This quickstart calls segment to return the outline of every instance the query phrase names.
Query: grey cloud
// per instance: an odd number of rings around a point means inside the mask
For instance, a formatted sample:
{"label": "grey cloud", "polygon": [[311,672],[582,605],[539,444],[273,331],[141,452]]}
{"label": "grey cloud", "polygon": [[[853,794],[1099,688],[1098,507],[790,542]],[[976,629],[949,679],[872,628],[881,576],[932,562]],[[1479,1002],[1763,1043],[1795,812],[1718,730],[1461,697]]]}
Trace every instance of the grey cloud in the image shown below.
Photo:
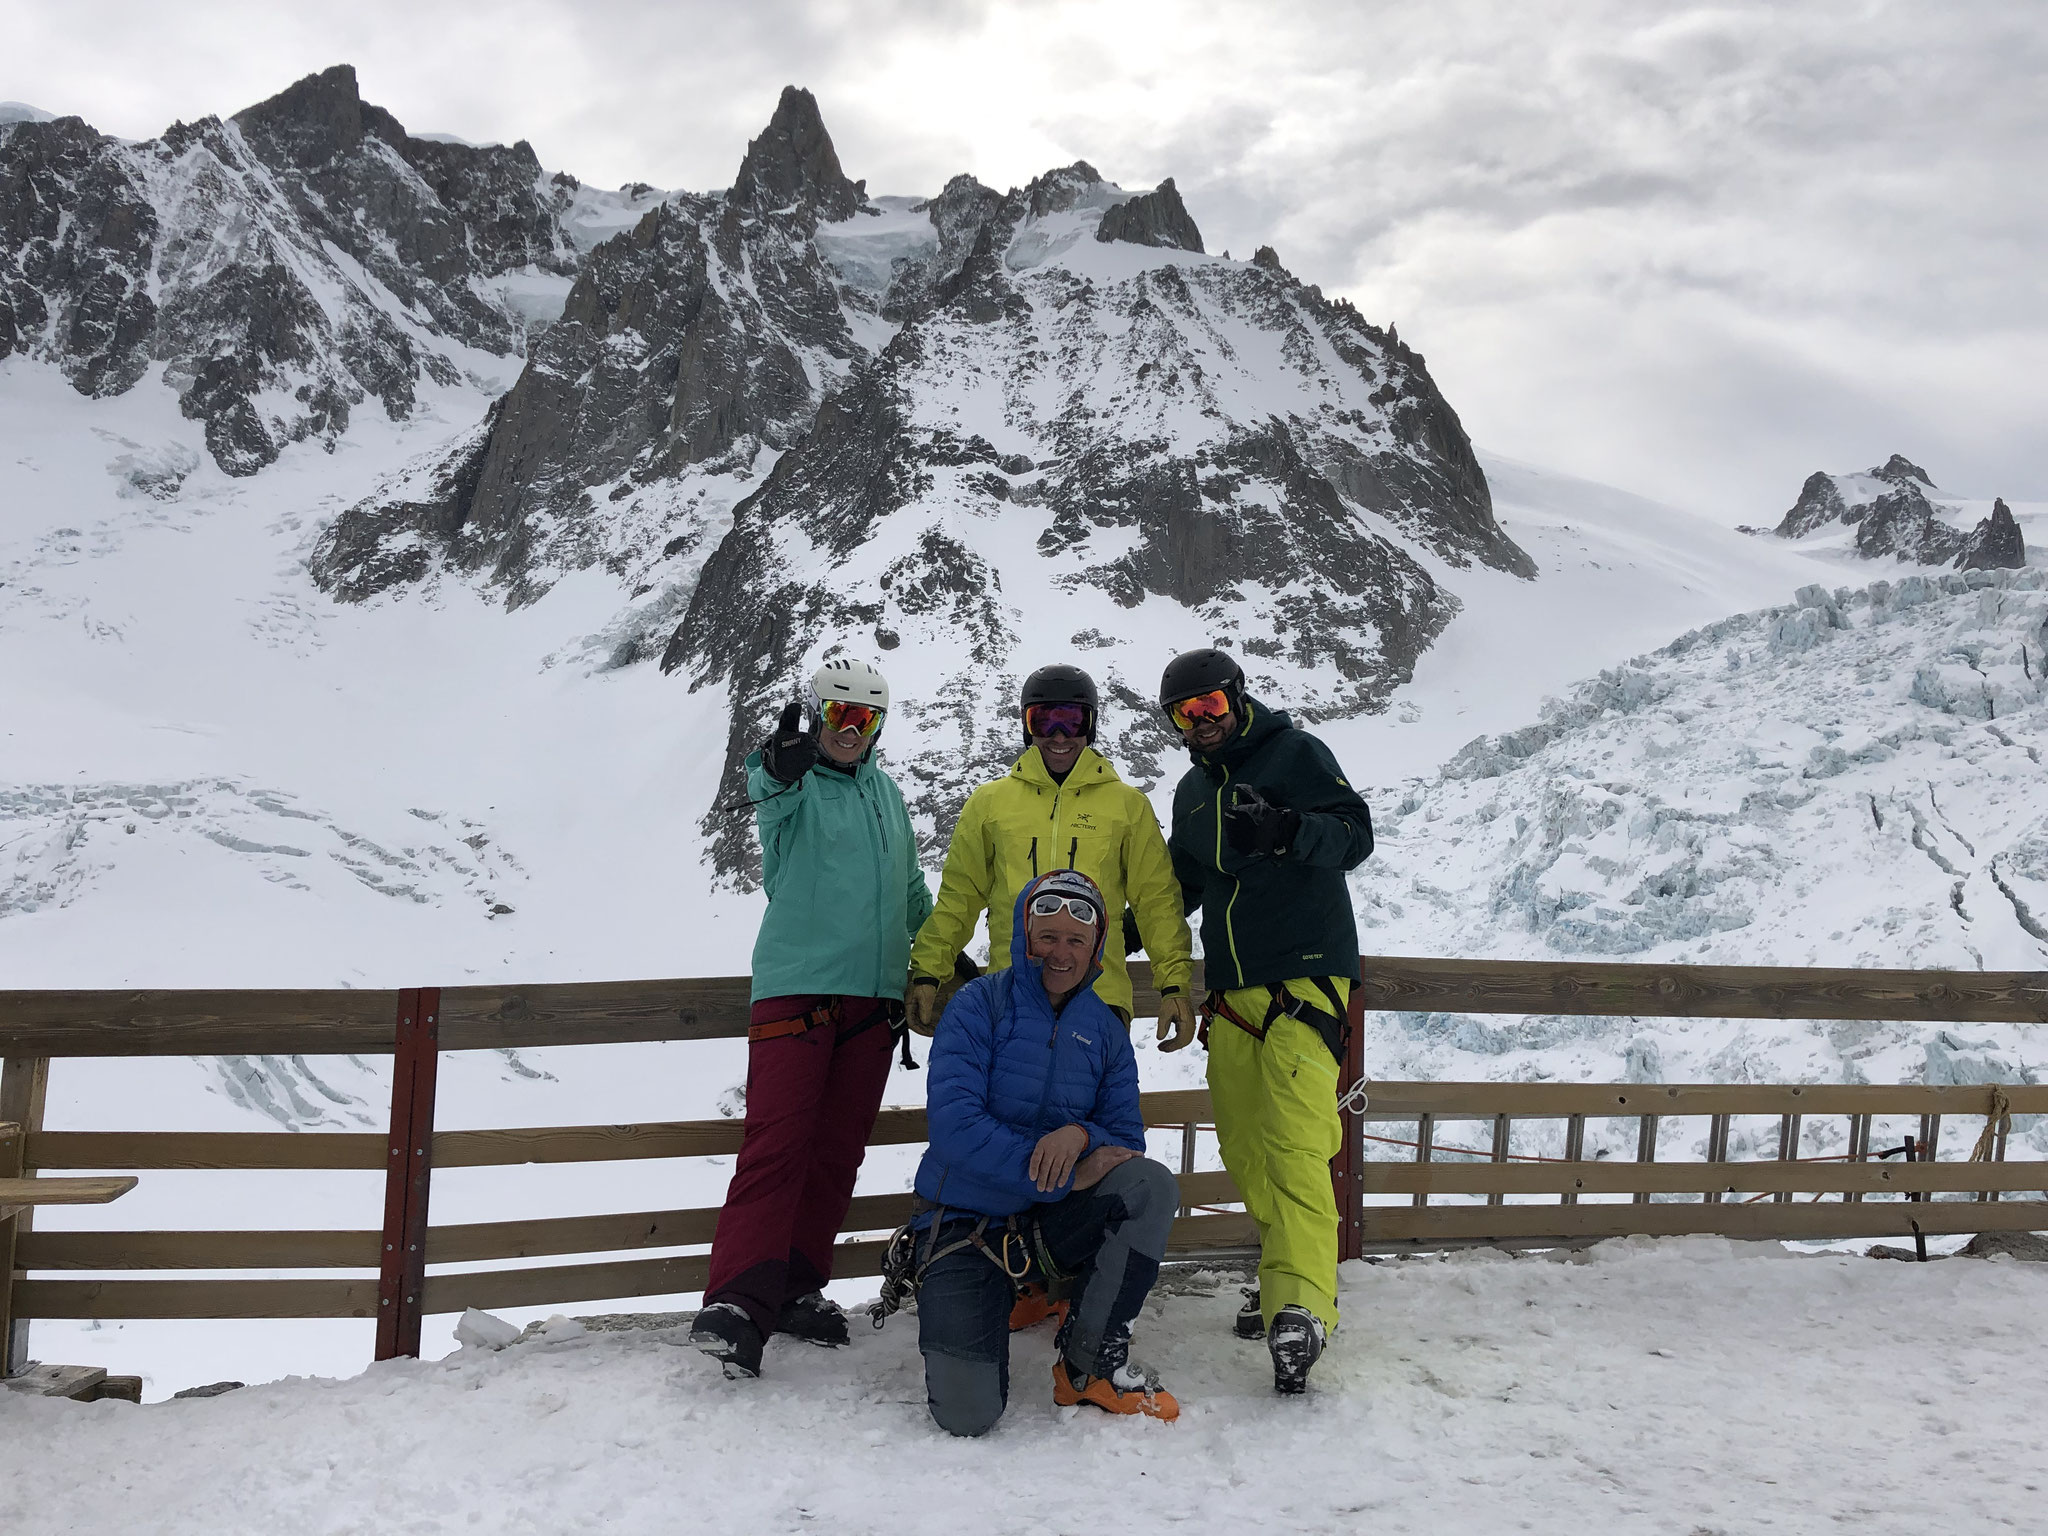
{"label": "grey cloud", "polygon": [[1775,515],[1812,468],[1850,469],[1896,451],[1936,464],[1946,486],[2048,500],[2048,301],[2038,275],[2048,213],[2035,188],[2048,148],[2048,34],[2029,0],[1934,8],[1882,0],[1677,5],[1616,0],[1330,4],[1188,0],[1167,10],[1115,4],[896,3],[523,3],[485,13],[432,0],[378,0],[294,18],[246,0],[173,8],[15,0],[21,46],[0,62],[0,98],[19,97],[134,137],[180,116],[231,111],[344,57],[358,66],[366,93],[416,128],[532,141],[545,163],[598,181],[723,186],[786,82],[816,91],[847,168],[876,191],[929,192],[961,169],[1003,186],[1079,156],[1134,187],[1174,175],[1212,250],[1274,243],[1297,274],[1342,294],[1422,348],[1479,442],[1751,523]]}

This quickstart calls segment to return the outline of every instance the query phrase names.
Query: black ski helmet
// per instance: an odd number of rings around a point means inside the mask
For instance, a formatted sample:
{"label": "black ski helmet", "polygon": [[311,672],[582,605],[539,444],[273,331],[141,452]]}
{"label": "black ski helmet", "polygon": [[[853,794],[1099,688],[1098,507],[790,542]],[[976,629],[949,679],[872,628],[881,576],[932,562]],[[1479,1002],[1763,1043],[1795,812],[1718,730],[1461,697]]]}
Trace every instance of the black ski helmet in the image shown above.
{"label": "black ski helmet", "polygon": [[[1088,673],[1072,664],[1052,664],[1039,668],[1029,675],[1022,686],[1019,703],[1020,715],[1032,705],[1042,703],[1078,703],[1084,705],[1088,714],[1085,735],[1087,742],[1093,743],[1098,719],[1099,701],[1096,685]],[[1026,747],[1032,743],[1027,729],[1024,734]]]}
{"label": "black ski helmet", "polygon": [[1233,713],[1243,715],[1244,672],[1232,656],[1220,649],[1206,648],[1180,654],[1169,663],[1162,676],[1159,701],[1162,710],[1177,702],[1220,688],[1230,697]]}

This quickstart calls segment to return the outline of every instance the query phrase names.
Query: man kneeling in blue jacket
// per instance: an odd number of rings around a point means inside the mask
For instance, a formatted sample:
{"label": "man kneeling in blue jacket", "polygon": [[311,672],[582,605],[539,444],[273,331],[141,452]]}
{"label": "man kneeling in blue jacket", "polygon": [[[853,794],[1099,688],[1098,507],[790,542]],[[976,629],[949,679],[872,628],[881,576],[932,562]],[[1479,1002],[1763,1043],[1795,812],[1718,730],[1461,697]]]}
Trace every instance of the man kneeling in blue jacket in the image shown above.
{"label": "man kneeling in blue jacket", "polygon": [[1056,1338],[1054,1402],[1173,1420],[1179,1404],[1129,1363],[1130,1326],[1156,1279],[1178,1200],[1177,1182],[1165,1166],[1145,1158],[1135,1059],[1123,1021],[1093,993],[1109,924],[1101,892],[1084,874],[1060,870],[1028,882],[1016,901],[1010,967],[968,984],[950,1002],[934,1036],[927,1081],[929,1144],[917,1172],[918,1315],[929,1405],[938,1425],[959,1436],[983,1435],[999,1420],[1009,1398],[1009,1317],[1018,1284],[1072,1279],[1071,1309]]}

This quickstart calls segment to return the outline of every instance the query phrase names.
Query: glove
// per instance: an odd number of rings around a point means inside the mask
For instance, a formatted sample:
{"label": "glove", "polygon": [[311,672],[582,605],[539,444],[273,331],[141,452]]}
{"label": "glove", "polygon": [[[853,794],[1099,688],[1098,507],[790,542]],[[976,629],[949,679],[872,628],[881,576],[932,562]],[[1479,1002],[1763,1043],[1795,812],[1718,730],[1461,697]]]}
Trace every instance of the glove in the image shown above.
{"label": "glove", "polygon": [[1183,992],[1161,996],[1157,1024],[1157,1039],[1160,1051],[1171,1052],[1184,1048],[1195,1040],[1197,1029],[1197,1016],[1191,997]]}
{"label": "glove", "polygon": [[1270,856],[1283,858],[1289,851],[1300,828],[1301,814],[1297,811],[1275,805],[1251,785],[1238,785],[1223,818],[1226,837],[1232,849],[1244,857]]}
{"label": "glove", "polygon": [[1125,956],[1140,952],[1144,947],[1134,910],[1126,905],[1122,920],[1122,937]]}
{"label": "glove", "polygon": [[769,777],[784,785],[793,785],[817,762],[819,754],[816,742],[800,728],[801,706],[792,702],[783,711],[776,729],[762,745],[762,765]]}
{"label": "glove", "polygon": [[905,1020],[911,1030],[925,1037],[933,1036],[940,1015],[938,982],[931,977],[913,977],[905,999]]}

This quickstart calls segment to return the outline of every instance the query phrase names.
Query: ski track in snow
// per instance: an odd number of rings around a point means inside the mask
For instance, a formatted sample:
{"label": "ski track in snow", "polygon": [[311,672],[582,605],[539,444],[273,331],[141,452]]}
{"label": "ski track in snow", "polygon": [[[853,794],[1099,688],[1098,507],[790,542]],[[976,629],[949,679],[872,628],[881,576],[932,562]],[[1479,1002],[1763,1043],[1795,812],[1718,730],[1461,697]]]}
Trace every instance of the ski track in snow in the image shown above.
{"label": "ski track in snow", "polygon": [[850,1350],[772,1343],[762,1380],[733,1384],[671,1332],[595,1333],[561,1323],[498,1354],[471,1347],[437,1361],[392,1361],[344,1381],[298,1378],[206,1399],[137,1407],[0,1397],[0,1466],[13,1531],[32,1536],[82,1528],[158,1533],[465,1531],[1031,1533],[1079,1530],[1164,1531],[1660,1533],[2022,1531],[2037,1525],[2048,1458],[2048,1351],[2035,1324],[2048,1271],[2009,1260],[1887,1263],[1698,1239],[1608,1242],[1573,1260],[1480,1255],[1345,1266],[1342,1327],[1302,1400],[1275,1399],[1264,1347],[1230,1336],[1237,1291],[1156,1297],[1137,1328],[1136,1352],[1183,1401],[1179,1422],[1119,1421],[1050,1405],[1050,1327],[1015,1337],[1010,1411],[986,1441],[951,1440],[928,1421],[913,1317],[899,1316],[878,1336],[857,1316]]}

